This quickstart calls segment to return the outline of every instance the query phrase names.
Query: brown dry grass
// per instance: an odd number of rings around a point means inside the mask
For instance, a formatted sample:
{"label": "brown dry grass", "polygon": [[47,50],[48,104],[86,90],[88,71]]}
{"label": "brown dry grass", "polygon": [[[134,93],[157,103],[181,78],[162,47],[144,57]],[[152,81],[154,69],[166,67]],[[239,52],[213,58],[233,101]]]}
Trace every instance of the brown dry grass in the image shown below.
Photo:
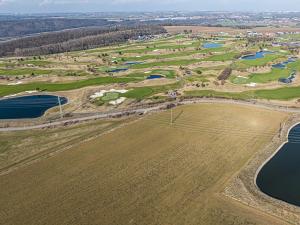
{"label": "brown dry grass", "polygon": [[287,114],[249,107],[226,104],[203,104],[175,108],[174,113],[174,125],[169,125],[170,111],[154,114],[96,139],[76,146],[49,159],[43,160],[0,177],[0,224],[10,225],[25,224],[106,224],[138,224],[164,224],[180,225],[205,224],[284,224],[279,220],[225,197],[221,193],[230,178],[240,170],[255,153],[269,142],[278,129],[280,123],[287,118]]}

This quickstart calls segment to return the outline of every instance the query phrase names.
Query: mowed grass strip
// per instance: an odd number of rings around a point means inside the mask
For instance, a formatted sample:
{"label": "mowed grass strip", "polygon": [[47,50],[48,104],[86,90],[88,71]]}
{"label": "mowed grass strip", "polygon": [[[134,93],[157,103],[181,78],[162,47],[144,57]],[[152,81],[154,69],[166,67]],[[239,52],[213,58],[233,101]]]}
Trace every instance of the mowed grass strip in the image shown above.
{"label": "mowed grass strip", "polygon": [[293,87],[285,87],[274,89],[256,90],[252,91],[236,92],[223,92],[211,90],[203,90],[185,91],[185,96],[194,97],[211,97],[216,98],[237,99],[243,100],[248,99],[259,99],[280,100],[285,101],[300,98],[300,88],[299,86],[295,86]]}
{"label": "mowed grass strip", "polygon": [[252,67],[266,66],[267,64],[284,61],[288,58],[281,54],[266,54],[263,58],[252,60],[243,60],[241,59],[234,64],[233,67],[236,69],[246,69]]}
{"label": "mowed grass strip", "polygon": [[274,81],[278,81],[279,78],[286,78],[290,76],[291,72],[290,70],[284,69],[279,69],[273,68],[271,72],[265,73],[254,73],[250,75],[246,78],[236,77],[238,76],[233,76],[229,79],[234,83],[238,84],[257,83],[268,83]]}
{"label": "mowed grass strip", "polygon": [[183,49],[195,47],[199,47],[201,43],[199,42],[193,42],[193,43],[185,45],[183,44],[179,44],[173,43],[175,44],[164,45],[154,46],[138,49],[131,49],[122,51],[122,53],[140,53],[138,54],[146,53],[151,51],[167,49]]}
{"label": "mowed grass strip", "polygon": [[12,69],[0,69],[0,75],[14,76],[27,75],[32,75],[30,74],[39,75],[44,75],[49,74],[53,71],[51,70],[34,69],[30,68],[16,68]]}
{"label": "mowed grass strip", "polygon": [[0,96],[4,96],[31,90],[41,90],[53,92],[56,91],[63,91],[77,89],[89,86],[97,85],[101,85],[117,83],[125,83],[141,81],[139,80],[141,79],[129,77],[131,78],[123,77],[125,78],[119,77],[99,77],[101,78],[96,78],[78,81],[65,83],[32,83],[16,85],[11,86],[7,85],[0,85]]}
{"label": "mowed grass strip", "polygon": [[220,224],[224,225],[239,224],[283,224],[277,219],[257,212],[220,195],[230,178],[246,165],[253,155],[269,143],[287,116],[283,113],[243,106],[220,104],[204,104],[180,107],[173,110],[174,123],[170,126],[170,111],[157,113],[98,138],[78,145],[55,156],[22,168],[0,177],[0,199],[1,211],[0,224],[12,225],[27,224],[69,224],[132,224],[146,225],[150,224],[163,225],[167,224],[178,225],[186,224],[191,225],[206,224],[211,225]]}
{"label": "mowed grass strip", "polygon": [[142,69],[154,67],[163,66],[185,66],[193,64],[198,62],[207,61],[223,61],[221,62],[233,60],[236,58],[237,54],[238,53],[231,52],[229,53],[217,55],[209,56],[205,58],[201,58],[195,59],[197,58],[187,59],[180,59],[164,61],[152,62],[148,63],[138,64],[131,66],[132,69]]}
{"label": "mowed grass strip", "polygon": [[222,52],[226,50],[228,48],[226,48],[220,47],[222,48],[210,49],[196,50],[178,51],[173,53],[167,54],[148,55],[144,55],[139,57],[124,57],[123,60],[126,61],[140,61],[152,59],[163,59],[180,57],[189,56],[199,53],[203,53],[218,52]]}

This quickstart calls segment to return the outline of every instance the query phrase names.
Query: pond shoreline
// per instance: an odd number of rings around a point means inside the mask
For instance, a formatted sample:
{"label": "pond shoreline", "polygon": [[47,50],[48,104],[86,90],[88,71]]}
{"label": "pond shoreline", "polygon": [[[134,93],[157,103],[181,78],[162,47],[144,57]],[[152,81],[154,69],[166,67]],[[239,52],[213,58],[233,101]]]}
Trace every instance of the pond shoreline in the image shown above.
{"label": "pond shoreline", "polygon": [[288,224],[299,224],[300,218],[300,207],[286,202],[272,197],[266,194],[259,189],[256,183],[257,175],[263,166],[278,153],[282,146],[288,142],[288,135],[291,129],[300,123],[300,116],[298,112],[297,114],[291,114],[285,122],[282,128],[280,137],[276,134],[270,143],[255,154],[245,167],[234,176],[229,182],[223,192],[224,195],[243,204],[254,208],[277,218]]}
{"label": "pond shoreline", "polygon": [[37,94],[31,94],[19,96],[14,96],[6,98],[0,98],[0,120],[15,120],[34,119],[41,118],[49,110],[57,107],[60,105],[65,105],[69,103],[69,99],[65,97],[56,95],[48,94],[41,94],[35,93]]}
{"label": "pond shoreline", "polygon": [[300,122],[296,122],[295,124],[291,125],[289,129],[287,130],[286,137],[286,141],[282,143],[270,157],[265,160],[257,170],[254,178],[254,182],[257,188],[264,194],[272,198],[283,202],[294,206],[296,207],[300,207],[299,205],[296,205],[285,201],[278,198],[273,197],[270,195],[266,193],[259,187],[257,183],[257,179],[259,174],[266,165],[280,152],[285,145],[289,143],[289,138],[291,130],[293,129],[300,124]]}

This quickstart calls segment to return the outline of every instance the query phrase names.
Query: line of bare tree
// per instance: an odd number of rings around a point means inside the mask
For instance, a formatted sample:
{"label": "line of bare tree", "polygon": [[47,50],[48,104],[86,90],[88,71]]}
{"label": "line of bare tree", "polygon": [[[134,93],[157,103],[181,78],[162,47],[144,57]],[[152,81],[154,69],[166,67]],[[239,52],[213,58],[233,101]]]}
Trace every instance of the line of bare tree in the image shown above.
{"label": "line of bare tree", "polygon": [[121,27],[115,26],[108,28],[85,28],[61,31],[59,32],[53,32],[36,36],[17,39],[0,43],[0,56],[23,56],[42,55],[66,52],[78,50],[85,50],[97,47],[99,47],[126,42],[130,39],[135,39],[140,36],[161,34],[167,32],[162,26],[147,26]]}
{"label": "line of bare tree", "polygon": [[38,19],[27,19],[17,20],[1,21],[0,26],[0,37],[17,37],[45,32],[59,31],[61,30],[77,28],[83,27],[100,26],[112,25],[116,23],[112,22],[102,19],[81,19],[59,18],[46,18]]}

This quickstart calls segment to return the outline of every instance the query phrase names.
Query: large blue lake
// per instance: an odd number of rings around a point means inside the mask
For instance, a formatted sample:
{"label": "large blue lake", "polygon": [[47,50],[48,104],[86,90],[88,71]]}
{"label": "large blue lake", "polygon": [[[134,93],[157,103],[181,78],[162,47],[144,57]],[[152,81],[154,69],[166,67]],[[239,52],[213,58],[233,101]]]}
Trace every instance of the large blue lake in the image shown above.
{"label": "large blue lake", "polygon": [[248,55],[241,57],[241,59],[246,60],[253,60],[257,59],[264,58],[266,54],[273,54],[273,52],[269,51],[261,51],[257,52],[255,54],[249,55]]}
{"label": "large blue lake", "polygon": [[284,145],[271,160],[266,163],[259,173],[256,180],[257,184],[261,191],[268,195],[272,197],[286,202],[295,205],[300,206],[300,125],[298,125],[291,129],[288,140],[290,141]]}
{"label": "large blue lake", "polygon": [[[0,100],[0,119],[15,119],[36,118],[42,116],[45,112],[46,111],[51,108],[59,105],[58,98],[57,96],[49,95],[35,95],[31,96],[27,96],[11,98],[4,99]],[[66,104],[68,100],[64,97],[60,97],[61,104]]]}

